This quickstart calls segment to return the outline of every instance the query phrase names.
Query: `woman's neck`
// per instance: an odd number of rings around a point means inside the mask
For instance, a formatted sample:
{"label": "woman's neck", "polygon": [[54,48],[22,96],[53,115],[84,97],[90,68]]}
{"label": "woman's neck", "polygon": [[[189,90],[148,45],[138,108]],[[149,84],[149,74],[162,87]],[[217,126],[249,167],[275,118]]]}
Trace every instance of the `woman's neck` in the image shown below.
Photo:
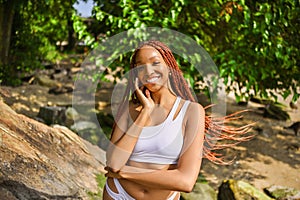
{"label": "woman's neck", "polygon": [[153,93],[151,93],[151,96],[155,104],[162,106],[171,104],[175,101],[176,97],[174,94],[169,91],[169,89],[164,89],[166,90],[161,90],[157,92]]}

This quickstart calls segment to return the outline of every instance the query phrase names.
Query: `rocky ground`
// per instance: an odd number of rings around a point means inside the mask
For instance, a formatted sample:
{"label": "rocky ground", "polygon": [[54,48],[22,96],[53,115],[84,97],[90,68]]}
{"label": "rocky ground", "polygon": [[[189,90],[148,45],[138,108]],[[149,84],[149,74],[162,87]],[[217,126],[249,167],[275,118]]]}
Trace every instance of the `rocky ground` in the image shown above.
{"label": "rocky ground", "polygon": [[[231,149],[227,149],[223,151],[224,155],[228,158],[235,158],[233,163],[227,166],[217,165],[210,162],[204,158],[201,173],[201,177],[209,182],[212,187],[216,189],[221,184],[222,180],[231,178],[246,181],[261,189],[274,185],[278,185],[290,187],[300,190],[300,135],[296,136],[292,130],[284,129],[288,125],[300,120],[300,104],[298,100],[298,109],[292,109],[288,106],[290,98],[285,100],[279,99],[283,104],[287,105],[285,109],[292,118],[286,121],[275,120],[263,117],[262,112],[259,108],[263,105],[251,102],[246,105],[237,105],[231,95],[227,95],[227,113],[231,113],[238,110],[249,109],[250,111],[244,114],[244,117],[236,122],[237,125],[243,125],[256,122],[251,133],[256,135],[252,140],[242,143]],[[80,65],[68,62],[61,62],[60,64],[46,70],[39,71],[24,81],[23,85],[16,87],[4,86],[0,86],[0,94],[5,103],[12,107],[16,112],[24,114],[35,119],[41,107],[48,106],[72,106],[74,94],[73,92],[75,80],[74,77],[80,70]],[[106,83],[96,94],[96,98],[95,109],[99,112],[111,112],[110,105],[111,94],[114,89],[112,84]]]}
{"label": "rocky ground", "polygon": [[[300,114],[299,110],[292,110],[287,106],[287,110],[291,117],[291,120],[283,121],[276,120],[263,117],[262,112],[258,109],[261,105],[249,102],[246,108],[251,111],[243,115],[245,117],[238,123],[244,124],[256,122],[253,128],[252,133],[257,135],[251,140],[240,144],[232,149],[227,149],[225,155],[231,157],[237,156],[236,157],[232,165],[226,166],[215,165],[205,159],[202,169],[202,171],[205,178],[215,186],[219,185],[222,180],[230,178],[246,181],[261,189],[274,185],[285,186],[300,189],[300,136],[295,136],[293,130],[283,128],[296,121],[300,121]],[[229,95],[228,98],[227,111],[237,111],[245,108],[245,106],[238,106]],[[288,101],[282,101],[283,103],[288,104]]]}

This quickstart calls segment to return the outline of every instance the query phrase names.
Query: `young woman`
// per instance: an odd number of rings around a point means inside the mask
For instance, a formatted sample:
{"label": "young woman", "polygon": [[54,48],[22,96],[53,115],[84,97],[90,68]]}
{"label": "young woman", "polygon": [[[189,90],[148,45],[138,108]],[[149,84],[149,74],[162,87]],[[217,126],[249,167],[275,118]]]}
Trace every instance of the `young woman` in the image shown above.
{"label": "young woman", "polygon": [[212,121],[205,114],[204,108],[196,102],[182,74],[170,49],[164,44],[158,41],[147,41],[136,49],[132,57],[130,75],[123,101],[120,107],[111,137],[111,143],[107,153],[107,180],[103,195],[103,200],[120,199],[131,200],[135,199],[150,200],[178,200],[181,192],[191,192],[195,183],[201,166],[202,155],[205,154],[213,160],[217,158],[203,147],[205,133],[208,129],[207,125]]}

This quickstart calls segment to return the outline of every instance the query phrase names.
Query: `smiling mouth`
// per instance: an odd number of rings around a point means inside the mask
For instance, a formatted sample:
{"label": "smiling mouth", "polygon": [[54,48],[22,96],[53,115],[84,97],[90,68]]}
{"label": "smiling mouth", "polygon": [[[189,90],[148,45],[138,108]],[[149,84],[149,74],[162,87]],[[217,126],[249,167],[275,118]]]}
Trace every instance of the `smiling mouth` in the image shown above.
{"label": "smiling mouth", "polygon": [[148,83],[154,83],[161,77],[159,76],[155,76],[150,78],[149,78],[145,81]]}

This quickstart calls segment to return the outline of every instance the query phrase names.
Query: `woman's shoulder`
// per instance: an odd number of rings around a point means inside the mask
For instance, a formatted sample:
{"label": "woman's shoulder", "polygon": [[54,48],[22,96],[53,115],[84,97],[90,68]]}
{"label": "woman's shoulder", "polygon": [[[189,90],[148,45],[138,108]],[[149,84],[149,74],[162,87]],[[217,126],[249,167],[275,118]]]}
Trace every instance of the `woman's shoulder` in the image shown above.
{"label": "woman's shoulder", "polygon": [[203,106],[200,103],[196,102],[189,102],[189,103],[186,113],[187,111],[187,117],[191,118],[192,119],[196,116],[202,116],[202,115],[204,116],[205,115],[205,111]]}
{"label": "woman's shoulder", "polygon": [[194,110],[192,109],[200,110],[204,110],[204,108],[200,103],[187,100],[184,100],[189,102],[189,109]]}

